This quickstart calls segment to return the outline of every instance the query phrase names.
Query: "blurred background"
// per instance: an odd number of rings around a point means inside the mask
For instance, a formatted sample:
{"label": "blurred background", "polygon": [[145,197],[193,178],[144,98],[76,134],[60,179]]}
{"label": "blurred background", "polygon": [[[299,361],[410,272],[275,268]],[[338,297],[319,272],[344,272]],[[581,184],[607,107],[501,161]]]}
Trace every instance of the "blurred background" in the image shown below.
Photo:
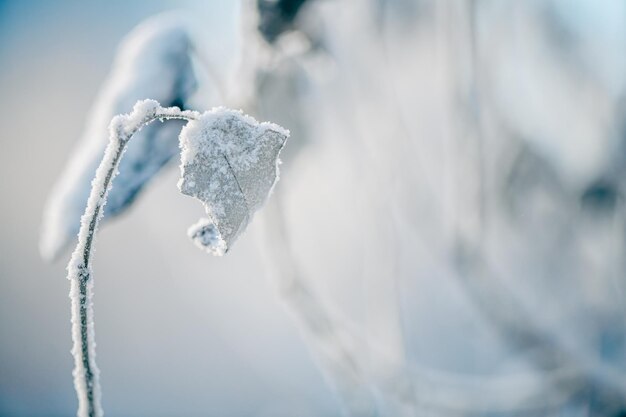
{"label": "blurred background", "polygon": [[[145,130],[116,181],[94,260],[96,329],[104,408],[107,416],[626,416],[626,233],[625,181],[626,5],[623,1],[563,0],[372,0],[353,2],[326,0],[63,2],[0,0],[0,208],[0,416],[63,416],[75,414],[66,265],[93,172],[107,141],[107,123],[114,114],[130,111],[136,99],[155,98],[171,86],[171,104],[201,110],[224,104],[289,128],[292,135],[282,154],[281,179],[272,196],[228,255],[218,259],[195,249],[184,231],[202,212],[201,204],[178,193],[177,130]],[[179,30],[186,46],[180,51],[160,37],[179,16]]]}

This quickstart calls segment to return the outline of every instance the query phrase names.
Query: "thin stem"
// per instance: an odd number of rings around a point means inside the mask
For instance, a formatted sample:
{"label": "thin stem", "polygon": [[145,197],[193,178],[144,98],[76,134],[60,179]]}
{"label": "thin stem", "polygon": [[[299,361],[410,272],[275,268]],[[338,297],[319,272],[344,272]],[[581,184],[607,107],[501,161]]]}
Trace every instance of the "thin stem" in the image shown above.
{"label": "thin stem", "polygon": [[93,247],[93,242],[111,184],[117,173],[120,161],[130,138],[144,126],[157,119],[181,119],[189,121],[197,119],[198,113],[190,111],[182,111],[177,108],[161,108],[156,101],[146,100],[135,105],[132,113],[115,117],[110,124],[110,139],[103,158],[97,170],[86,208],[81,220],[78,242],[68,265],[68,278],[71,283],[70,297],[71,305],[73,346],[72,353],[75,359],[74,382],[79,404],[77,415],[81,417],[99,417],[103,416],[99,379],[99,372],[95,360],[95,335],[93,317],[93,283],[91,265],[91,254]]}

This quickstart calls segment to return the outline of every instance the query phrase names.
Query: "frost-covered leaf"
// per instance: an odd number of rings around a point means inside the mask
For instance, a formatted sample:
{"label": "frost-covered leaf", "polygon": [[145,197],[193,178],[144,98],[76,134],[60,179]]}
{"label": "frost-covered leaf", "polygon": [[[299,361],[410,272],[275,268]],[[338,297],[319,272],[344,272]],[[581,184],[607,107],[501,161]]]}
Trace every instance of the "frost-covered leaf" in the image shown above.
{"label": "frost-covered leaf", "polygon": [[203,202],[210,220],[202,220],[189,230],[189,234],[196,244],[210,253],[221,255],[227,251],[235,240],[245,229],[255,211],[259,209],[268,197],[278,177],[278,155],[289,135],[288,131],[277,125],[270,123],[260,123],[240,112],[223,108],[217,108],[188,123],[180,134],[181,158],[181,176],[179,187],[182,193],[195,197]]}
{"label": "frost-covered leaf", "polygon": [[[197,82],[191,59],[192,42],[189,34],[187,22],[177,14],[165,14],[150,19],[132,31],[121,45],[108,79],[104,84],[93,108],[81,141],[53,190],[44,213],[40,250],[45,259],[55,259],[67,245],[74,240],[78,231],[79,220],[85,208],[94,174],[106,146],[108,138],[107,127],[113,116],[127,111],[138,100],[148,98],[156,99],[165,106],[186,107],[191,95],[197,90]],[[142,188],[178,151],[177,135],[180,128],[179,121],[166,124],[152,124],[139,131],[130,143],[121,165],[115,188],[111,190],[105,212],[107,218],[123,212],[133,201]]]}

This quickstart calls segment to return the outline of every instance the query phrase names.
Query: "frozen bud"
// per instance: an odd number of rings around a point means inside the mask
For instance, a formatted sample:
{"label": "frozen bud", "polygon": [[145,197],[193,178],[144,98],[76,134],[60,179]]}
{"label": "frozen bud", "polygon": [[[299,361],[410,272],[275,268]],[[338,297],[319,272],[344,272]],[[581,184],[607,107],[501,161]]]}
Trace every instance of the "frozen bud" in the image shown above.
{"label": "frozen bud", "polygon": [[201,218],[198,222],[189,228],[187,233],[189,237],[199,248],[217,256],[222,256],[225,252],[227,248],[225,243],[222,239],[214,224],[209,219]]}

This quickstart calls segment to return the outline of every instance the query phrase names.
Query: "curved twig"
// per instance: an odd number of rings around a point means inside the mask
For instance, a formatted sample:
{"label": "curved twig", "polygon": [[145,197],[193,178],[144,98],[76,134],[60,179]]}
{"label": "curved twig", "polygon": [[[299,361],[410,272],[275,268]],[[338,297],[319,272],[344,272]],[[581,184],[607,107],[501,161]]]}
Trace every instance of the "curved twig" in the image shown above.
{"label": "curved twig", "polygon": [[99,371],[95,361],[95,335],[93,319],[93,283],[91,267],[91,256],[94,239],[111,184],[117,173],[119,164],[128,142],[142,127],[156,120],[172,119],[195,120],[199,114],[193,111],[183,111],[176,107],[163,108],[154,100],[146,100],[137,103],[130,114],[115,116],[110,125],[110,138],[103,158],[96,172],[87,205],[81,220],[78,242],[67,268],[71,286],[70,290],[73,346],[72,351],[75,360],[74,383],[79,402],[78,417],[99,417],[103,415],[99,379]]}

